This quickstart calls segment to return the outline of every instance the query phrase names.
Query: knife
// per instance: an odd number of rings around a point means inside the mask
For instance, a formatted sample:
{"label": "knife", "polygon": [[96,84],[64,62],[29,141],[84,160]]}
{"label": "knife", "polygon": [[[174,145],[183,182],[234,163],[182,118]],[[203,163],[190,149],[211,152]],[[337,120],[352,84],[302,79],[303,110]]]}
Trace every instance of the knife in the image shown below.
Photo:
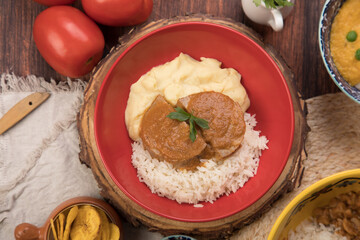
{"label": "knife", "polygon": [[21,120],[39,106],[46,100],[47,100],[50,95],[49,93],[45,92],[37,92],[28,96],[21,100],[16,104],[6,113],[3,116],[0,120],[0,135],[2,134]]}

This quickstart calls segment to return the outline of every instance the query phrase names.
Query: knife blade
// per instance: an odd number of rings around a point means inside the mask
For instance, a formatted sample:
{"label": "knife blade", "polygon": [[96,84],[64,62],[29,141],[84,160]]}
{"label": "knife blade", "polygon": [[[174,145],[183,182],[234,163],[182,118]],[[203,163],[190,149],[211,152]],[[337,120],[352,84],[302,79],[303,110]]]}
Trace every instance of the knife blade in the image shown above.
{"label": "knife blade", "polygon": [[3,116],[0,120],[0,135],[2,134],[21,120],[39,106],[46,100],[47,100],[50,95],[49,93],[45,92],[37,92],[32,94],[31,94],[18,102],[6,113]]}

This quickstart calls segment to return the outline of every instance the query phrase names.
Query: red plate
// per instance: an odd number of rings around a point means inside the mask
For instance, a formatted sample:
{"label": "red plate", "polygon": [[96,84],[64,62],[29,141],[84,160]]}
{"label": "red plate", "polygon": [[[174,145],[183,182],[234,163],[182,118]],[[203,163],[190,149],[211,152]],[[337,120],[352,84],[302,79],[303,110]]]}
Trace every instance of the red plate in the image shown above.
{"label": "red plate", "polygon": [[[103,81],[97,100],[95,111],[95,133],[98,148],[107,171],[120,189],[131,199],[144,208],[154,213],[167,218],[181,221],[196,222],[202,222],[216,220],[229,216],[245,209],[262,197],[276,181],[287,162],[292,144],[294,128],[294,115],[291,97],[285,80],[281,72],[271,57],[255,42],[241,33],[221,25],[199,22],[186,22],[167,26],[152,32],[132,44],[117,60]],[[201,57],[208,57],[217,59],[223,63],[222,67],[230,67],[236,69],[242,76],[242,82],[248,93],[251,103],[248,113],[255,114],[258,122],[256,128],[269,139],[268,150],[263,151],[257,174],[235,193],[228,196],[223,196],[213,203],[205,203],[203,208],[194,208],[193,205],[179,204],[175,201],[152,194],[148,187],[137,178],[137,172],[131,163],[131,142],[125,125],[124,114],[131,85],[153,67],[167,62],[178,56],[182,52],[188,54],[199,61]]]}

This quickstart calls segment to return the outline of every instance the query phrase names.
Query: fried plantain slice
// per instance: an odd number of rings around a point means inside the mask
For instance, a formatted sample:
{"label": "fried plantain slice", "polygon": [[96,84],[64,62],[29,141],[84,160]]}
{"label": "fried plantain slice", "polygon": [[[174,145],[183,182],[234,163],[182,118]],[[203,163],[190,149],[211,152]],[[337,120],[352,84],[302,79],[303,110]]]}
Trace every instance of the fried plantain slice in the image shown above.
{"label": "fried plantain slice", "polygon": [[60,231],[60,227],[59,218],[57,218],[54,223],[56,229],[57,237],[58,240],[61,240]]}
{"label": "fried plantain slice", "polygon": [[57,240],[58,240],[56,230],[55,228],[53,219],[51,217],[50,222],[52,231],[54,239]]}
{"label": "fried plantain slice", "polygon": [[59,230],[58,231],[58,238],[59,240],[63,240],[64,238],[64,227],[65,219],[65,215],[64,213],[60,213],[58,217]]}
{"label": "fried plantain slice", "polygon": [[100,229],[101,237],[100,239],[103,240],[109,240],[110,234],[110,227],[109,223],[108,218],[104,211],[100,209],[97,209],[98,212],[100,216],[101,220],[101,225]]}
{"label": "fried plantain slice", "polygon": [[101,220],[100,215],[97,210],[93,207],[89,205],[84,205],[79,208],[78,214],[71,228],[70,233],[71,240],[93,240],[98,236],[100,228]]}
{"label": "fried plantain slice", "polygon": [[78,206],[75,206],[71,208],[67,216],[65,228],[64,233],[63,240],[69,240],[69,237],[71,226],[76,217],[77,217],[79,210]]}
{"label": "fried plantain slice", "polygon": [[113,240],[119,240],[120,238],[120,230],[118,226],[112,223],[109,224],[110,228],[110,238],[108,239]]}

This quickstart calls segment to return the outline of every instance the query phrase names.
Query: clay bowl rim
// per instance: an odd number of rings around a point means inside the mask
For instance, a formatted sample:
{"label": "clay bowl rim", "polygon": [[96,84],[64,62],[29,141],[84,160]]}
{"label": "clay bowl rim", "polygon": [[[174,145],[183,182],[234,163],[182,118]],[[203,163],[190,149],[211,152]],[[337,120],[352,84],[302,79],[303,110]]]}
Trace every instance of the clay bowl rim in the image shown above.
{"label": "clay bowl rim", "polygon": [[51,213],[42,227],[40,227],[44,229],[45,239],[49,240],[52,233],[51,227],[50,220],[51,219],[55,220],[58,216],[62,212],[66,211],[72,207],[78,205],[90,205],[94,207],[98,208],[104,212],[112,222],[118,226],[120,231],[120,239],[123,239],[123,232],[122,223],[118,214],[114,208],[108,203],[105,201],[101,199],[85,196],[81,196],[79,197],[75,197],[67,200],[59,204]]}

